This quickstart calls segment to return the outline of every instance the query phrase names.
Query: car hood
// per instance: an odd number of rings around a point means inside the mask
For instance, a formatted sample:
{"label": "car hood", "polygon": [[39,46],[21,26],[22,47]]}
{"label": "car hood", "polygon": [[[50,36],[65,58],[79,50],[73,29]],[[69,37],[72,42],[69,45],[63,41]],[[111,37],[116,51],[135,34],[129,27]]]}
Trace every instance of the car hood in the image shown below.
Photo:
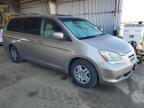
{"label": "car hood", "polygon": [[85,39],[81,40],[89,45],[94,47],[98,49],[99,50],[104,50],[114,52],[120,54],[120,55],[124,55],[129,52],[133,49],[131,45],[125,41],[116,37],[115,37],[111,35],[101,35],[93,38]]}

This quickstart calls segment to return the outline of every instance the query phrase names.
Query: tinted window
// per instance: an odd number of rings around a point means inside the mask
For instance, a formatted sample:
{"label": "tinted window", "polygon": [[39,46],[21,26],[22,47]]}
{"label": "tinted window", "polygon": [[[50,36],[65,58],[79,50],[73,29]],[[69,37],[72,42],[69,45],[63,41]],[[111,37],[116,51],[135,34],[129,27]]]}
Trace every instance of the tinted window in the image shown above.
{"label": "tinted window", "polygon": [[62,32],[62,30],[60,26],[55,22],[54,21],[49,19],[45,19],[43,27],[43,30],[42,35],[45,37],[52,38],[54,32]]}
{"label": "tinted window", "polygon": [[25,33],[33,34],[40,35],[41,21],[43,20],[40,18],[27,18],[25,19],[24,20],[23,27],[22,28],[22,32]]}
{"label": "tinted window", "polygon": [[22,20],[23,19],[14,19],[10,20],[9,24],[8,22],[7,30],[12,31],[19,32],[21,28]]}

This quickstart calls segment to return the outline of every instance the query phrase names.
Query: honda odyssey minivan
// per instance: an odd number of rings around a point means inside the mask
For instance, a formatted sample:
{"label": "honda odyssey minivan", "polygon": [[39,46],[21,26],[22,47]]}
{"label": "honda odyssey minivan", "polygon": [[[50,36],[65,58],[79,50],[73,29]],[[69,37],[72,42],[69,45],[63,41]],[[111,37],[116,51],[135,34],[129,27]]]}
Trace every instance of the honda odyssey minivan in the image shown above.
{"label": "honda odyssey minivan", "polygon": [[84,19],[80,18],[75,18],[71,16],[57,15],[44,16],[40,15],[28,15],[30,16],[16,17],[11,19],[8,24],[4,33],[4,46],[7,52],[9,52],[13,62],[19,63],[24,60],[28,61],[49,67],[52,67],[64,71],[70,75],[74,83],[81,87],[88,88],[94,87],[98,84],[109,83],[114,83],[119,82],[126,79],[130,77],[134,70],[136,65],[136,56],[134,50],[131,45],[120,39],[109,34],[105,34],[93,24]]}

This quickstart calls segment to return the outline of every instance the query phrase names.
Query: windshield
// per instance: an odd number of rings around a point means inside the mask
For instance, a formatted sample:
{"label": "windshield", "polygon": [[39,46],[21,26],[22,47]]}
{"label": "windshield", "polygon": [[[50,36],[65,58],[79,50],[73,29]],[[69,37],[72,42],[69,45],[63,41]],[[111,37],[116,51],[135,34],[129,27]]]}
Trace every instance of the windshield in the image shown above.
{"label": "windshield", "polygon": [[75,36],[79,39],[83,39],[95,37],[103,34],[103,32],[96,27],[96,26],[85,20],[76,18],[60,18],[60,19],[63,23],[74,35]]}

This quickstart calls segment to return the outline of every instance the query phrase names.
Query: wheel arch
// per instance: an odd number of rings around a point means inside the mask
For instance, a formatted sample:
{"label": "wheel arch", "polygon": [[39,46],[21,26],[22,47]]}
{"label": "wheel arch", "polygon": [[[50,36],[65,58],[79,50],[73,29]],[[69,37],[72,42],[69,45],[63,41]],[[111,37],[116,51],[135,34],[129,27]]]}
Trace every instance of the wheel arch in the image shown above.
{"label": "wheel arch", "polygon": [[86,58],[80,57],[74,57],[76,58],[72,58],[69,63],[68,66],[68,74],[71,75],[70,70],[70,68],[73,62],[79,59],[85,60],[86,61],[90,63],[91,65],[92,63],[92,65],[96,71],[97,73],[98,79],[98,83],[99,81],[100,75],[98,71],[98,70],[94,64],[94,62],[91,62],[93,61]]}
{"label": "wheel arch", "polygon": [[8,48],[10,51],[10,47],[14,45],[12,44],[13,43],[9,44]]}

